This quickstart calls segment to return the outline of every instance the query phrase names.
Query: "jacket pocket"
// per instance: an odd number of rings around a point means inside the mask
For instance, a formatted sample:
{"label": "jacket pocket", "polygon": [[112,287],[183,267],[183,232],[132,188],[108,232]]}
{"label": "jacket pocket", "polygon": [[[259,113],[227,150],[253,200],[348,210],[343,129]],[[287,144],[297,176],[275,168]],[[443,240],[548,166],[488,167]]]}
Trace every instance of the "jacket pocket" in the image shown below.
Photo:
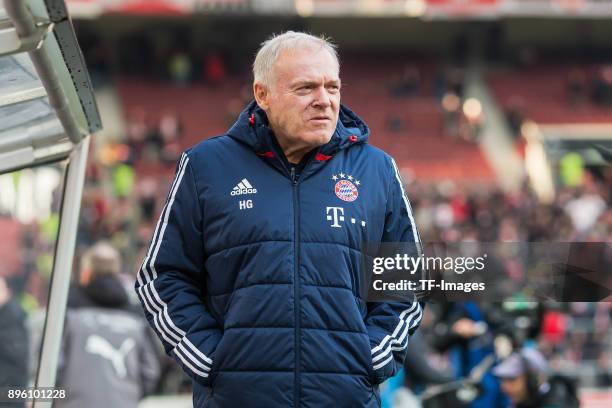
{"label": "jacket pocket", "polygon": [[374,373],[373,366],[370,340],[362,313],[361,312],[361,300],[356,296],[354,296],[355,303],[355,307],[356,319],[358,319],[360,328],[362,331],[361,342],[362,344],[360,348],[362,354],[363,360],[366,366],[365,369],[367,376],[367,380],[370,385],[373,386],[375,385],[373,381],[374,377]]}
{"label": "jacket pocket", "polygon": [[368,383],[372,388],[377,384],[374,382],[375,374],[373,369],[373,365],[369,337],[367,333],[363,333],[361,337],[362,341],[361,342],[362,344],[360,348],[363,354],[363,359],[365,366],[365,375]]}
{"label": "jacket pocket", "polygon": [[377,387],[381,382],[380,379],[380,372],[377,372],[374,368],[374,364],[372,360],[371,354],[370,352],[370,357],[369,361],[368,370],[369,379],[370,383],[373,388]]}
{"label": "jacket pocket", "polygon": [[223,357],[223,345],[225,336],[221,336],[221,337],[215,349],[211,354],[211,361],[212,359],[211,369],[209,373],[210,387],[214,389],[215,381],[217,377],[219,371],[221,360],[222,355]]}

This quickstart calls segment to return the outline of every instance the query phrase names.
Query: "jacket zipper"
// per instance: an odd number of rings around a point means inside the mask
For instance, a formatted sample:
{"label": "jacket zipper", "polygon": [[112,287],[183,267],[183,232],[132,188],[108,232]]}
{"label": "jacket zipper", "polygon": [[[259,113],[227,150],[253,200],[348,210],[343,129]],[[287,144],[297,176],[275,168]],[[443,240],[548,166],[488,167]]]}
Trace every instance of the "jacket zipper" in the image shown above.
{"label": "jacket zipper", "polygon": [[300,337],[299,339],[300,327],[300,309],[299,305],[300,299],[299,270],[300,251],[299,244],[300,240],[299,237],[300,221],[299,216],[300,212],[299,205],[299,189],[298,178],[296,175],[295,166],[292,166],[290,172],[293,193],[294,223],[294,250],[295,254],[294,265],[294,299],[295,321],[295,351],[296,355],[295,364],[294,393],[294,407],[299,408],[300,393],[299,376],[301,360]]}

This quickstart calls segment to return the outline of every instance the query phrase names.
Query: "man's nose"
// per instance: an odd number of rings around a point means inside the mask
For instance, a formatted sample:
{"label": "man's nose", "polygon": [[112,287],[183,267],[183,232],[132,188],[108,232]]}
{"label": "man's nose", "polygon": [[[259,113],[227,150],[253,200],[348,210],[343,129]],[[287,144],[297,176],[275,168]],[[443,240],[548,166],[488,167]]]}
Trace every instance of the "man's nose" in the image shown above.
{"label": "man's nose", "polygon": [[331,96],[327,89],[322,86],[317,88],[314,96],[313,105],[315,107],[322,108],[326,108],[330,106],[331,104]]}

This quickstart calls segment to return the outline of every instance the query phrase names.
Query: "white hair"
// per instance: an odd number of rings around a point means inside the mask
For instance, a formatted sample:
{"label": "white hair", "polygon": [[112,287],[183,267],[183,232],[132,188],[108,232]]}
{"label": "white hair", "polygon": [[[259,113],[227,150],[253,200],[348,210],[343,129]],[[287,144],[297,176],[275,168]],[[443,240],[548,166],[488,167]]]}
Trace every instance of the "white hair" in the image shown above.
{"label": "white hair", "polygon": [[323,36],[319,37],[302,32],[287,31],[281,34],[274,35],[262,43],[256,55],[253,65],[253,69],[254,83],[260,83],[269,86],[271,86],[274,67],[275,63],[282,51],[295,48],[300,45],[306,43],[319,46],[330,53],[339,67],[339,61],[336,46],[330,40]]}

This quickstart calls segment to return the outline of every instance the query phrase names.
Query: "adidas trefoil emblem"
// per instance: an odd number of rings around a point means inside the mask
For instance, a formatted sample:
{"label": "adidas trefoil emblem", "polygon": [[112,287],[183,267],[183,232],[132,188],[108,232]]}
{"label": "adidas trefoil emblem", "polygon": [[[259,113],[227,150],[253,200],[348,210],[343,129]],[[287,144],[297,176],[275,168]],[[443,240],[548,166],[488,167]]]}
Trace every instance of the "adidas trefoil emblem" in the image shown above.
{"label": "adidas trefoil emblem", "polygon": [[232,196],[236,196],[250,194],[255,194],[257,193],[257,189],[252,186],[246,178],[243,178],[232,190],[230,194]]}

